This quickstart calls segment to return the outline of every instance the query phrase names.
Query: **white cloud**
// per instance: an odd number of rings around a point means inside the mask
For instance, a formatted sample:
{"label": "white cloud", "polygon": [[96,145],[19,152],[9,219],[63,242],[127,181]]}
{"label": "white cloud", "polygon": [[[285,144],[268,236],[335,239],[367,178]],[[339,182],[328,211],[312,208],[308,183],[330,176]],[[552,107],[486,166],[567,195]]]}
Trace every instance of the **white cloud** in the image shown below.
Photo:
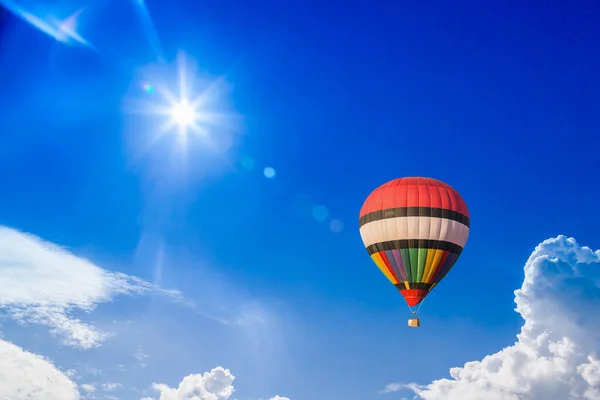
{"label": "white cloud", "polygon": [[144,361],[150,357],[146,354],[140,349],[138,349],[136,353],[133,355],[135,359],[139,361],[139,362],[138,366],[141,368],[146,368],[148,364]]}
{"label": "white cloud", "polygon": [[163,384],[153,384],[153,388],[160,392],[159,400],[228,400],[235,391],[232,384],[235,378],[228,369],[217,367],[203,374],[191,374],[183,378],[177,389],[171,388]]}
{"label": "white cloud", "polygon": [[379,392],[381,394],[386,394],[391,393],[398,392],[404,389],[406,387],[400,383],[390,383],[386,385],[384,389]]}
{"label": "white cloud", "polygon": [[148,355],[144,353],[141,349],[138,349],[134,354],[134,358],[135,358],[139,361],[143,361],[149,357]]}
{"label": "white cloud", "polygon": [[113,391],[122,387],[123,386],[119,383],[113,382],[107,382],[102,385],[102,389],[105,391]]}
{"label": "white cloud", "polygon": [[479,361],[468,362],[461,368],[450,369],[451,379],[436,380],[427,385],[401,385],[411,389],[424,400],[442,399],[449,400],[569,400],[600,400],[600,286],[600,251],[593,252],[590,248],[579,246],[574,239],[561,236],[545,241],[536,247],[525,266],[525,277],[521,288],[515,291],[516,310],[526,320],[515,343]]}
{"label": "white cloud", "polygon": [[80,396],[76,384],[64,373],[59,370],[45,358],[26,351],[10,342],[0,340],[0,399],[17,399],[40,400],[56,399],[67,400],[79,400]]}
{"label": "white cloud", "polygon": [[[0,301],[0,309],[4,309],[8,315],[22,324],[36,324],[48,326],[52,334],[61,338],[65,344],[86,349],[97,346],[110,335],[73,317],[73,311],[78,310],[90,313],[97,304],[110,301],[118,295],[137,295],[146,293],[154,289],[152,285],[138,278],[119,273],[109,272],[80,257],[75,256],[65,249],[31,235],[26,234],[10,228],[0,226]],[[169,290],[168,295],[177,296],[175,292]]]}
{"label": "white cloud", "polygon": [[[178,388],[171,388],[167,385],[154,383],[153,388],[159,392],[160,396],[158,400],[228,400],[233,395],[234,391],[233,382],[235,378],[231,373],[229,369],[225,369],[221,367],[217,367],[203,374],[192,374],[187,376],[179,383]],[[269,400],[291,400],[287,397],[275,396]],[[156,400],[149,397],[145,397],[140,400]]]}
{"label": "white cloud", "polygon": [[91,393],[93,393],[96,389],[95,385],[93,384],[82,384],[81,383],[80,388],[86,392]]}
{"label": "white cloud", "polygon": [[80,377],[75,369],[69,369],[65,371],[64,370],[65,375],[70,378],[77,380]]}

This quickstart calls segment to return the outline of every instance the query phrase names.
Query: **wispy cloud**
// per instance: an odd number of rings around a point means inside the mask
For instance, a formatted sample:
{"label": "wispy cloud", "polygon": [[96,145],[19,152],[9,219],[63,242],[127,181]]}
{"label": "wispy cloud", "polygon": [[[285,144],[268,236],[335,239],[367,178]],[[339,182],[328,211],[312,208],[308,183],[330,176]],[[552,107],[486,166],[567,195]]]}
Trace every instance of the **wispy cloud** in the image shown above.
{"label": "wispy cloud", "polygon": [[85,349],[98,346],[111,335],[73,316],[74,311],[92,312],[98,304],[109,302],[119,296],[127,295],[132,296],[158,292],[176,299],[181,300],[179,292],[162,290],[141,279],[121,273],[107,271],[87,260],[72,254],[68,250],[34,236],[6,227],[0,227],[0,285],[3,289],[0,293],[0,309],[4,309],[8,316],[23,324],[37,324],[49,327],[52,334],[61,338],[65,344]]}
{"label": "wispy cloud", "polygon": [[400,383],[388,383],[383,390],[379,391],[379,394],[387,394],[402,391],[405,387],[406,386]]}
{"label": "wispy cloud", "polygon": [[122,384],[114,382],[107,382],[101,385],[103,390],[108,392],[116,390],[122,387]]}

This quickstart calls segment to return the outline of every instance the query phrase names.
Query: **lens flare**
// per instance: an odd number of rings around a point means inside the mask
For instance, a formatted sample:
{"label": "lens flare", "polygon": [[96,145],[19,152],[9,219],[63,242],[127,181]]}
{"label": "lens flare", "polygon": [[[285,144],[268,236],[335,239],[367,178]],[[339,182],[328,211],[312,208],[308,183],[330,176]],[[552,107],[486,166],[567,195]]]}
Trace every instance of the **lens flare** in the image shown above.
{"label": "lens flare", "polygon": [[155,89],[151,84],[147,83],[143,83],[142,85],[142,89],[147,93],[151,94],[155,92]]}
{"label": "lens flare", "polygon": [[330,229],[335,233],[339,233],[342,231],[343,227],[344,226],[342,221],[338,219],[333,219],[330,223]]}
{"label": "lens flare", "polygon": [[329,210],[323,205],[317,205],[313,207],[312,211],[313,219],[314,217],[317,221],[322,222],[326,220],[328,218],[329,214]]}
{"label": "lens flare", "polygon": [[271,167],[266,167],[263,172],[265,177],[269,179],[271,179],[275,177],[276,175],[276,171]]}
{"label": "lens flare", "polygon": [[92,48],[91,44],[77,32],[78,19],[84,10],[84,8],[79,9],[64,18],[60,18],[51,14],[67,15],[66,10],[51,6],[49,10],[46,5],[40,4],[30,3],[27,8],[13,1],[5,1],[0,1],[0,5],[39,31],[44,33],[53,38],[57,41],[66,44],[72,44],[77,43]]}

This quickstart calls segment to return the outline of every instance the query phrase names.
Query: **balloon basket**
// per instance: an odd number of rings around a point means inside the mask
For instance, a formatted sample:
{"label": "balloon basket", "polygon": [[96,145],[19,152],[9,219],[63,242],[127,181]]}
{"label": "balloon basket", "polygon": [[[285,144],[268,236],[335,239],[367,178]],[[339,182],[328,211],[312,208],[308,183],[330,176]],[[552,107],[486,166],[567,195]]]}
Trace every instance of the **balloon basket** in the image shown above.
{"label": "balloon basket", "polygon": [[408,321],[408,326],[411,327],[416,328],[420,326],[420,322],[419,318],[415,318],[417,317],[413,318],[409,318]]}

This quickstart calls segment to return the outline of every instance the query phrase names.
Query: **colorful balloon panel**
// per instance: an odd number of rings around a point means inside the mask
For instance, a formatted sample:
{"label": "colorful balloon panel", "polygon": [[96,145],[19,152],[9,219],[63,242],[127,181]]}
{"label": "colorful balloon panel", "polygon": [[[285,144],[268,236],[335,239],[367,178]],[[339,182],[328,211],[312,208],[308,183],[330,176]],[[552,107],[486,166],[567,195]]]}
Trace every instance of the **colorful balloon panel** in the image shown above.
{"label": "colorful balloon panel", "polygon": [[374,190],[367,198],[361,209],[359,223],[362,240],[370,256],[381,271],[397,288],[410,306],[418,305],[437,284],[441,281],[454,265],[465,246],[469,233],[470,221],[467,207],[461,196],[450,186],[443,182],[430,178],[411,177],[392,180]]}

